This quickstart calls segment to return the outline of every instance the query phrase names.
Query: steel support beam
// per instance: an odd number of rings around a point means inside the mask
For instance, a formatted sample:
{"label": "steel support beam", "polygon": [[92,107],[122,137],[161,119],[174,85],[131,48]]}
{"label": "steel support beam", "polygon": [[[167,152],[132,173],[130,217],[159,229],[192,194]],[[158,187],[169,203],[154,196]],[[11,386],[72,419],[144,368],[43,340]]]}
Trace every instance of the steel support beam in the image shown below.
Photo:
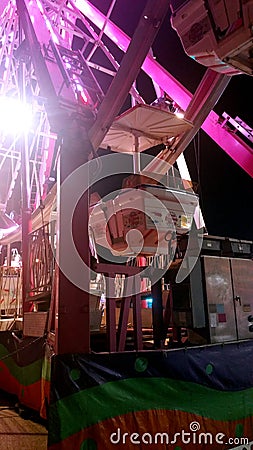
{"label": "steel support beam", "polygon": [[145,171],[164,175],[168,169],[166,166],[168,163],[172,165],[176,162],[177,159],[190,143],[202,125],[210,111],[215,105],[225,89],[230,80],[230,77],[218,73],[208,68],[199,86],[191,100],[188,106],[184,117],[193,123],[193,127],[183,135],[174,148],[162,150],[157,156],[158,159],[156,159],[149,164],[144,170]]}
{"label": "steel support beam", "polygon": [[[87,131],[85,126],[81,126],[74,118],[66,126],[64,131],[58,167],[57,185],[57,211],[58,215],[57,226],[57,247],[56,288],[55,331],[55,350],[57,354],[70,353],[88,353],[90,348],[89,305],[89,279],[83,280],[84,276],[80,267],[73,268],[73,262],[71,267],[72,250],[69,250],[70,235],[73,240],[76,248],[85,266],[90,267],[90,260],[88,226],[89,217],[88,213],[89,209],[89,192],[86,191],[76,205],[70,205],[69,192],[61,188],[62,185],[68,176],[72,174],[78,168],[87,163],[88,157],[91,151],[91,145],[87,135]],[[82,288],[72,282],[71,277],[72,269],[79,273],[80,285]],[[66,268],[66,260],[70,265],[69,273],[63,273],[62,267]],[[69,210],[73,208],[73,218],[69,217]],[[77,187],[73,186],[73,193]]]}
{"label": "steel support beam", "polygon": [[94,149],[98,148],[116,116],[119,112],[133,84],[139,73],[140,69],[147,54],[169,9],[169,5],[167,0],[148,0],[147,4],[142,14],[138,25],[131,41],[130,42],[119,69],[115,76],[99,109],[96,121],[89,132],[90,139],[93,145]]}
{"label": "steel support beam", "polygon": [[[21,168],[21,187],[22,209],[22,280],[22,304],[23,324],[24,322],[24,314],[32,309],[32,304],[27,302],[26,301],[30,279],[30,266],[29,243],[29,234],[31,231],[31,220],[30,197],[30,167],[28,147],[27,133],[23,132],[20,137]],[[18,74],[19,78],[20,99],[25,103],[26,102],[25,87],[25,70],[23,62],[20,66]]]}
{"label": "steel support beam", "polygon": [[31,215],[31,211],[29,202],[30,198],[29,191],[30,191],[29,180],[29,160],[27,148],[27,144],[25,136],[20,137],[21,161],[21,177],[22,211],[22,247],[21,245],[22,253],[22,304],[23,316],[24,318],[24,313],[30,311],[32,306],[31,302],[27,302],[26,299],[30,282],[30,266],[29,243],[29,235],[32,230]]}
{"label": "steel support beam", "polygon": [[190,103],[187,108],[185,115],[185,118],[193,123],[193,128],[184,134],[177,145],[174,152],[169,161],[169,163],[173,164],[181,153],[185,150],[201,127],[210,112],[215,105],[226,88],[230,80],[230,77],[220,74],[209,69],[208,68],[198,88],[192,98]]}
{"label": "steel support beam", "polygon": [[45,106],[52,132],[58,133],[62,130],[67,119],[68,113],[59,103],[62,98],[67,104],[75,104],[76,100],[72,89],[65,86],[61,71],[57,64],[49,58],[47,58],[42,54],[42,48],[44,53],[49,46],[52,37],[48,28],[35,0],[16,0],[18,15],[23,29],[30,55],[36,74],[41,94],[46,99]]}
{"label": "steel support beam", "polygon": [[154,340],[154,344],[155,348],[163,348],[164,334],[163,312],[162,295],[162,286],[161,277],[160,279],[153,284],[152,282],[152,284],[151,291],[153,300],[152,307],[153,329]]}

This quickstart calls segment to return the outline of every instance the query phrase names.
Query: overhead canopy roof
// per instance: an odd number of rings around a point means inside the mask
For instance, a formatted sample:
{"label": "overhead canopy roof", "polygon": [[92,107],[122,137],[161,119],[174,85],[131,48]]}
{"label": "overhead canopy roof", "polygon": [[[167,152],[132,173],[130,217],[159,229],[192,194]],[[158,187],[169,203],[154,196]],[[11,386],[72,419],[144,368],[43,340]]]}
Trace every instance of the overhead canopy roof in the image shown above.
{"label": "overhead canopy roof", "polygon": [[[113,151],[125,153],[132,153],[136,151],[141,152],[149,148],[162,143],[166,143],[170,138],[175,137],[191,128],[193,125],[188,121],[182,118],[178,118],[175,114],[155,107],[143,104],[139,104],[131,108],[115,119],[100,146],[102,148],[110,147]],[[135,138],[138,138],[138,148],[135,147],[136,143]]]}

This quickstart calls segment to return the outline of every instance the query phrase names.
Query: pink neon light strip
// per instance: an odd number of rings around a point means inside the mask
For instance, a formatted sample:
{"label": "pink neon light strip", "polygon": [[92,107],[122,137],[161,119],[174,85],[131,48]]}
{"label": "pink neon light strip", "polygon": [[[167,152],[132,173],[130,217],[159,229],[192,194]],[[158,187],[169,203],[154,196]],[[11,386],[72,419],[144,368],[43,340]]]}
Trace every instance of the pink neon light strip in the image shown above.
{"label": "pink neon light strip", "polygon": [[[253,178],[253,150],[246,144],[217,123],[218,119],[218,115],[213,111],[211,111],[201,128],[243,169]],[[185,110],[187,107],[193,95],[186,89],[154,59],[148,54],[143,64],[142,68],[168,95],[174,99],[177,104]],[[130,38],[108,19],[104,32],[120,49],[125,52],[130,42]],[[76,5],[84,15],[94,22],[98,27],[102,28],[106,17],[88,1],[80,0],[75,0]]]}

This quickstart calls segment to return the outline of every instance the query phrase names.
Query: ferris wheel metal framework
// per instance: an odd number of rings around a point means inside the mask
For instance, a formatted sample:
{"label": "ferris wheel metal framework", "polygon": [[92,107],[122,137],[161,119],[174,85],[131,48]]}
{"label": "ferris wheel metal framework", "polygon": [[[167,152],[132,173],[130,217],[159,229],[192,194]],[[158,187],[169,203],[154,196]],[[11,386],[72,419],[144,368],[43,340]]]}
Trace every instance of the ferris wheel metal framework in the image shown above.
{"label": "ferris wheel metal framework", "polygon": [[[76,168],[87,161],[88,154],[92,152],[91,143],[95,152],[123,105],[128,92],[132,103],[145,103],[145,99],[137,89],[135,82],[141,68],[151,79],[158,97],[166,93],[185,113],[185,117],[193,122],[193,128],[177,137],[173,146],[165,149],[147,169],[156,173],[164,174],[163,160],[172,165],[177,160],[201,126],[248,174],[253,175],[253,160],[252,149],[237,136],[226,128],[212,109],[229,82],[229,76],[207,70],[198,88],[193,96],[155,60],[149,49],[169,8],[168,1],[148,1],[132,39],[131,39],[110,20],[117,0],[108,1],[108,9],[104,12],[98,10],[91,2],[82,0],[16,0],[10,0],[1,14],[0,33],[0,73],[0,96],[17,97],[31,104],[34,114],[33,126],[23,139],[17,132],[12,136],[1,130],[0,169],[9,174],[9,182],[2,183],[0,201],[4,210],[10,201],[23,164],[22,181],[27,187],[23,200],[24,218],[29,216],[29,211],[40,206],[48,191],[48,185],[58,157],[59,139],[61,143],[61,163],[63,168],[59,178],[60,183]],[[69,285],[62,273],[58,273],[58,297],[62,299],[59,308],[59,324],[56,351],[60,353],[68,352],[89,351],[89,333],[80,326],[86,317],[88,324],[88,297]],[[69,325],[70,320],[66,313],[69,309],[66,293],[66,282],[68,293],[80,297],[70,319],[75,323],[76,339],[68,339],[74,331]],[[77,214],[83,229],[87,227],[88,213],[84,220],[81,210],[88,210],[88,198],[84,198]],[[82,120],[85,126],[81,125],[81,141],[73,145],[75,134],[73,123]],[[61,202],[60,216],[64,215],[64,197]],[[83,234],[77,231],[77,240],[83,240]],[[73,150],[71,159],[68,154],[69,144]],[[23,227],[24,236],[30,228]],[[89,266],[87,255],[82,256]],[[83,313],[81,318],[80,307]]]}
{"label": "ferris wheel metal framework", "polygon": [[[81,59],[89,74],[92,85],[93,99],[93,112],[96,116],[104,94],[100,84],[104,85],[104,90],[109,86],[120,66],[118,57],[122,58],[130,42],[130,38],[112,22],[111,17],[117,0],[107,2],[108,6],[107,14],[99,11],[90,1],[55,1],[32,2],[29,6],[31,16],[36,8],[41,9],[40,26],[43,21],[47,24],[48,31],[52,36],[51,46],[56,52],[56,46],[60,46],[65,52],[73,49],[73,42],[76,49],[73,64],[77,64],[77,58]],[[20,65],[23,65],[26,88],[26,101],[32,101],[33,111],[36,116],[27,144],[27,156],[30,162],[30,198],[29,202],[32,210],[39,206],[40,198],[39,192],[46,194],[45,182],[49,179],[52,162],[52,156],[56,138],[56,134],[50,130],[50,126],[45,108],[45,99],[41,95],[41,88],[24,40],[24,35],[21,31],[15,2],[8,2],[2,13],[1,20],[1,38],[0,61],[1,70],[0,89],[1,96],[20,96]],[[220,118],[207,106],[205,110],[206,120],[201,119],[203,129],[252,176],[252,152],[250,147],[222,125]],[[162,67],[152,54],[148,53],[141,68],[150,77],[158,96],[165,92],[185,111],[191,100],[191,94],[171,75]],[[9,182],[5,184],[1,197],[0,202],[5,208],[10,199],[17,179],[21,164],[18,139],[16,134],[12,139],[1,129],[1,170],[7,172],[9,176]],[[58,61],[67,78],[60,81],[66,86],[60,87],[59,92],[62,99],[70,97],[75,109],[80,81],[69,67],[66,71],[67,56],[57,52]],[[145,103],[143,96],[137,90],[135,82],[130,89],[131,103]],[[216,97],[221,95],[223,86],[218,95],[214,80],[209,76],[209,83],[214,83],[212,87]],[[52,58],[53,49],[49,48],[45,57]],[[169,159],[173,162],[177,159],[179,151],[173,158],[171,154]],[[41,31],[38,40],[44,40]],[[205,84],[205,96],[209,95]],[[61,66],[65,58],[65,69]],[[191,119],[188,108],[187,116]],[[29,60],[29,66],[24,62]],[[199,96],[196,101],[199,105]],[[201,108],[203,112],[203,102]]]}

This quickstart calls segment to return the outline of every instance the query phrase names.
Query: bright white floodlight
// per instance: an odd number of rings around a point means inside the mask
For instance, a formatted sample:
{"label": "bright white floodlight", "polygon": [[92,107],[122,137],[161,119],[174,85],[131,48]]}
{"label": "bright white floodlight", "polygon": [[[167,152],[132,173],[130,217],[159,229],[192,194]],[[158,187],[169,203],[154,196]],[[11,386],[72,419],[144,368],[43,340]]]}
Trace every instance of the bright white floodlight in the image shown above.
{"label": "bright white floodlight", "polygon": [[18,134],[22,132],[28,131],[28,130],[32,123],[32,112],[31,105],[26,104],[15,98],[2,96],[0,99],[0,130],[6,134]]}

